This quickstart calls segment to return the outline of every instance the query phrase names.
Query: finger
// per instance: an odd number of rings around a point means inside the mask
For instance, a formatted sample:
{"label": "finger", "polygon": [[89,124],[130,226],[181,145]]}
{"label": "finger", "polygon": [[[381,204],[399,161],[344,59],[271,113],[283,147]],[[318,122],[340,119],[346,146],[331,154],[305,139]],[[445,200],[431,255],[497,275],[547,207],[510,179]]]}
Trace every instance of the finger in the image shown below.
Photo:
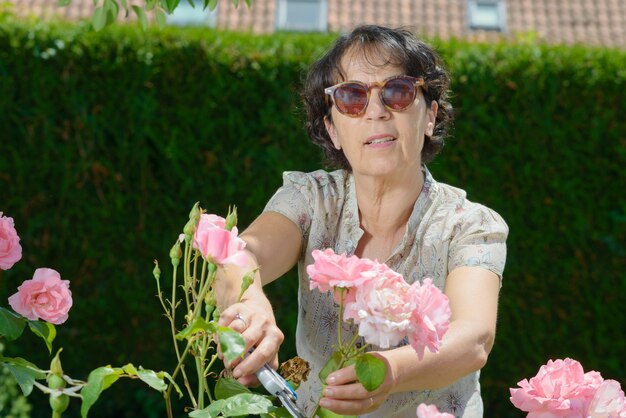
{"label": "finger", "polygon": [[365,389],[362,384],[358,383],[347,384],[335,386],[335,385],[325,387],[323,393],[324,397],[331,399],[340,400],[354,400],[367,399],[375,395],[375,392],[370,392]]}
{"label": "finger", "polygon": [[380,399],[374,396],[363,399],[354,399],[346,400],[330,399],[325,397],[320,400],[320,405],[325,408],[340,415],[357,415],[373,411],[378,408],[384,399]]}
{"label": "finger", "polygon": [[[250,348],[257,344],[262,337],[263,339],[263,328],[259,325],[254,324],[239,332],[240,332],[244,340],[245,346],[244,353],[244,357],[237,357],[229,364],[224,363],[226,367],[236,367],[238,364],[247,360],[248,352]],[[236,319],[230,328],[239,326],[238,322],[243,322]],[[243,375],[234,375],[235,379]]]}
{"label": "finger", "polygon": [[327,385],[343,385],[347,383],[351,383],[357,381],[355,365],[353,365],[340,369],[328,375],[326,381]]}
{"label": "finger", "polygon": [[236,380],[238,381],[238,382],[247,387],[256,387],[260,386],[260,382],[259,381],[256,377],[256,375],[251,375],[247,376],[244,376]]}
{"label": "finger", "polygon": [[220,317],[218,321],[218,325],[223,326],[229,326],[237,316],[238,314],[243,315],[246,308],[240,303],[235,303],[227,308],[222,313],[221,311]]}
{"label": "finger", "polygon": [[[233,371],[233,376],[236,378],[253,374],[265,365],[266,362],[277,366],[277,352],[284,338],[284,337],[281,331],[274,327],[274,330],[268,330],[261,340],[256,339],[258,342],[252,353],[248,355],[245,359],[238,364]],[[245,333],[262,331],[260,330],[253,330],[252,327]]]}

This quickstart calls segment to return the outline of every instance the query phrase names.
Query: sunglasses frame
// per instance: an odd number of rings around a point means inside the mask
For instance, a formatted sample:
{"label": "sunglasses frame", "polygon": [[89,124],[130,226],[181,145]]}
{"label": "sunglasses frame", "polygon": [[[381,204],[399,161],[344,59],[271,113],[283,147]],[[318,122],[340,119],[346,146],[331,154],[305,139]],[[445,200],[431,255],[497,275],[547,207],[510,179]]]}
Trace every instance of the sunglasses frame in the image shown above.
{"label": "sunglasses frame", "polygon": [[[379,87],[379,99],[386,109],[396,112],[400,112],[406,110],[411,104],[401,109],[395,109],[387,105],[382,98],[382,91],[388,82],[399,79],[406,79],[412,81],[414,88],[414,96],[410,103],[413,103],[417,94],[417,88],[422,88],[424,91],[427,87],[423,78],[404,75],[396,75],[388,78],[380,82],[375,82],[367,83],[356,80],[345,81],[324,89],[326,101],[329,108],[334,104],[338,111],[342,114],[351,117],[359,117],[365,112],[369,104],[371,89],[374,87]],[[355,114],[343,112],[336,104],[334,95],[338,88],[339,88],[347,84],[356,84],[363,87],[366,91],[366,101],[362,110]],[[330,103],[329,98],[332,98],[332,103]]]}

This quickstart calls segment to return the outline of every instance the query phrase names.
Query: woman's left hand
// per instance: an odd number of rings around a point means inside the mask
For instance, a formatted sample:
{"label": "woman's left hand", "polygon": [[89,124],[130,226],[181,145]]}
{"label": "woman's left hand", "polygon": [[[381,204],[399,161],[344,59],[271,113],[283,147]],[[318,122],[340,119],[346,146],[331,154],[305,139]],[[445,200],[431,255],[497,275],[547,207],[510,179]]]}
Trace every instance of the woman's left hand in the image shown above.
{"label": "woman's left hand", "polygon": [[343,368],[332,373],[327,377],[326,382],[327,386],[324,388],[323,395],[320,401],[320,406],[333,412],[344,415],[358,415],[371,412],[377,409],[382,405],[392,392],[394,385],[394,378],[390,364],[387,358],[380,352],[369,352],[385,362],[386,368],[386,374],[383,383],[376,389],[370,392],[360,383],[358,382],[354,365]]}

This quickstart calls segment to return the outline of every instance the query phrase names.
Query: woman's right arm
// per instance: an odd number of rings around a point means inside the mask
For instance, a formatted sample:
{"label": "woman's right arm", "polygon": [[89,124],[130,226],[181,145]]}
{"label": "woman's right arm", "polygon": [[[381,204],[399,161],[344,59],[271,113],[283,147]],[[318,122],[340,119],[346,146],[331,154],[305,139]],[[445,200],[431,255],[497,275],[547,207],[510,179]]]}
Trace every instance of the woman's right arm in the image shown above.
{"label": "woman's right arm", "polygon": [[[244,268],[229,265],[219,271],[216,286],[218,306],[221,311],[219,324],[232,328],[242,333],[247,348],[255,347],[254,352],[235,366],[232,374],[244,385],[256,384],[256,379],[254,373],[266,363],[278,366],[277,354],[284,337],[276,323],[270,302],[261,288],[289,271],[297,263],[303,244],[300,229],[288,218],[276,212],[264,212],[239,236],[246,242],[247,264]],[[259,267],[252,284],[244,294],[241,301],[237,301],[240,292],[243,275]],[[238,314],[243,320],[237,319]]]}

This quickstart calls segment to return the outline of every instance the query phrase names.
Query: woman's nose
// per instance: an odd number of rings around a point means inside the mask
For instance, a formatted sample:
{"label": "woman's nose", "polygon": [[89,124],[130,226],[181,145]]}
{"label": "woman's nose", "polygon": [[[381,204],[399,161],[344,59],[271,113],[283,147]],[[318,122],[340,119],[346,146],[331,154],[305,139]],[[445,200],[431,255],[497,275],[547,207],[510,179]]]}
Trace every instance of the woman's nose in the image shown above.
{"label": "woman's nose", "polygon": [[373,88],[371,92],[369,102],[366,111],[366,117],[373,120],[376,119],[385,119],[390,117],[390,111],[385,106],[382,102],[380,96],[379,92],[379,88]]}

